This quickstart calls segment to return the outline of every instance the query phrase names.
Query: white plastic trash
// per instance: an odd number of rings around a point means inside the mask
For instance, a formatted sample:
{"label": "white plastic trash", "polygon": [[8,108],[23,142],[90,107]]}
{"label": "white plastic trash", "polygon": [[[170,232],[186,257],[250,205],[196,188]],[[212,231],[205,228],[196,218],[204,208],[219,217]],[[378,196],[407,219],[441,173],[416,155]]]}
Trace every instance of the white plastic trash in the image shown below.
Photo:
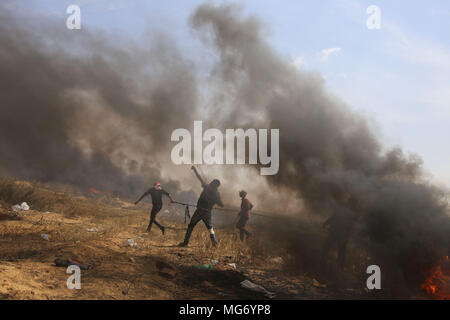
{"label": "white plastic trash", "polygon": [[41,238],[47,241],[49,241],[49,235],[47,234],[41,234]]}
{"label": "white plastic trash", "polygon": [[21,203],[23,204],[17,205],[12,206],[12,208],[14,212],[27,211],[30,209],[29,205],[25,202]]}
{"label": "white plastic trash", "polygon": [[28,211],[30,209],[29,205],[25,202],[23,202],[20,206],[23,211]]}
{"label": "white plastic trash", "polygon": [[134,240],[135,239],[128,239],[127,242],[130,247],[135,247],[137,245]]}
{"label": "white plastic trash", "polygon": [[237,267],[236,263],[230,263],[227,265],[231,266],[235,271],[237,268]]}
{"label": "white plastic trash", "polygon": [[240,283],[242,287],[257,292],[263,293],[266,297],[271,298],[272,298],[276,295],[263,287],[252,282],[248,280],[245,280]]}

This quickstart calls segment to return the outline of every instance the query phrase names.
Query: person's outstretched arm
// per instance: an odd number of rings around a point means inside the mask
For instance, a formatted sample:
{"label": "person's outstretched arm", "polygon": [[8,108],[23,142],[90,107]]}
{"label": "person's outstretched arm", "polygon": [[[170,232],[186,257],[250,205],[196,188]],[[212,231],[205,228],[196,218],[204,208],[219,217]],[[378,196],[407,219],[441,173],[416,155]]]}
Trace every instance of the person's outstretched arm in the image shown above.
{"label": "person's outstretched arm", "polygon": [[194,172],[196,176],[199,180],[201,183],[202,187],[205,187],[206,185],[202,178],[197,171],[197,170],[193,165],[191,168]]}
{"label": "person's outstretched arm", "polygon": [[167,191],[163,190],[163,192],[169,199],[172,204],[174,201],[172,197],[171,196]]}
{"label": "person's outstretched arm", "polygon": [[216,204],[221,207],[222,207],[224,206],[219,193],[217,191],[217,195]]}
{"label": "person's outstretched arm", "polygon": [[136,206],[143,198],[149,194],[149,191],[146,191],[135,203]]}

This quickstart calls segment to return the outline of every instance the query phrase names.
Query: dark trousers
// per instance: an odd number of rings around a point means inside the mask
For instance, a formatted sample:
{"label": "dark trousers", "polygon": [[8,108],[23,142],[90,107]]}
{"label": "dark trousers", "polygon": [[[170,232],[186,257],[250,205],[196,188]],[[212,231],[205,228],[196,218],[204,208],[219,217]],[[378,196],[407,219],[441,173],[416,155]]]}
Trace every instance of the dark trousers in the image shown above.
{"label": "dark trousers", "polygon": [[162,204],[153,204],[152,210],[150,214],[150,222],[147,229],[148,233],[150,231],[153,223],[158,226],[161,230],[164,228],[160,223],[156,221],[156,215],[159,213],[162,208]]}
{"label": "dark trousers", "polygon": [[[211,212],[205,210],[199,209],[197,209],[194,213],[191,219],[187,229],[184,241],[184,244],[188,245],[193,230],[196,225],[199,221],[203,221],[207,229],[210,230],[213,228],[212,223],[212,217]],[[217,242],[216,241],[215,235],[211,234],[211,238],[213,242]]]}
{"label": "dark trousers", "polygon": [[248,220],[248,218],[244,216],[241,216],[239,220],[236,225],[236,228],[240,230],[240,240],[243,241],[244,239],[244,235],[246,235],[248,239],[248,237],[252,234],[247,230],[246,231],[245,226]]}

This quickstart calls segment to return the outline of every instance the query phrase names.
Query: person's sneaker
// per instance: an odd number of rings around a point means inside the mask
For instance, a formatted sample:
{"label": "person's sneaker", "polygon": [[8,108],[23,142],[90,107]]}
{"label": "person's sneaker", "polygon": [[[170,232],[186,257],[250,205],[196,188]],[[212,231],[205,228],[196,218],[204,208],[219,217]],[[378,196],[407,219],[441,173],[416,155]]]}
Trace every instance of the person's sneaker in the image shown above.
{"label": "person's sneaker", "polygon": [[162,225],[161,230],[162,234],[165,235],[165,227],[163,226]]}
{"label": "person's sneaker", "polygon": [[188,244],[184,242],[182,242],[177,245],[180,247],[186,247]]}
{"label": "person's sneaker", "polygon": [[217,239],[215,235],[216,234],[211,234],[213,235],[210,235],[211,240],[214,247],[217,247],[218,244]]}

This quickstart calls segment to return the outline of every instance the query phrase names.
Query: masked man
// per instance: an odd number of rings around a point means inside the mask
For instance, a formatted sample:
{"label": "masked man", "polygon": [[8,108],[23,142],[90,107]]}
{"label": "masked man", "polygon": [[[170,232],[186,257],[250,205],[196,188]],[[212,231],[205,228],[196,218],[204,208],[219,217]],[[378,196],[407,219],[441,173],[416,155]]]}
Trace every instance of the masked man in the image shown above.
{"label": "masked man", "polygon": [[136,206],[145,196],[151,195],[152,201],[152,205],[153,203],[152,210],[150,216],[150,222],[147,229],[147,232],[150,232],[153,223],[155,223],[160,229],[163,235],[165,234],[165,227],[156,221],[156,216],[162,208],[163,203],[162,200],[162,195],[166,195],[170,200],[173,204],[173,200],[169,193],[162,188],[160,182],[156,182],[153,187],[147,190],[135,203]]}

